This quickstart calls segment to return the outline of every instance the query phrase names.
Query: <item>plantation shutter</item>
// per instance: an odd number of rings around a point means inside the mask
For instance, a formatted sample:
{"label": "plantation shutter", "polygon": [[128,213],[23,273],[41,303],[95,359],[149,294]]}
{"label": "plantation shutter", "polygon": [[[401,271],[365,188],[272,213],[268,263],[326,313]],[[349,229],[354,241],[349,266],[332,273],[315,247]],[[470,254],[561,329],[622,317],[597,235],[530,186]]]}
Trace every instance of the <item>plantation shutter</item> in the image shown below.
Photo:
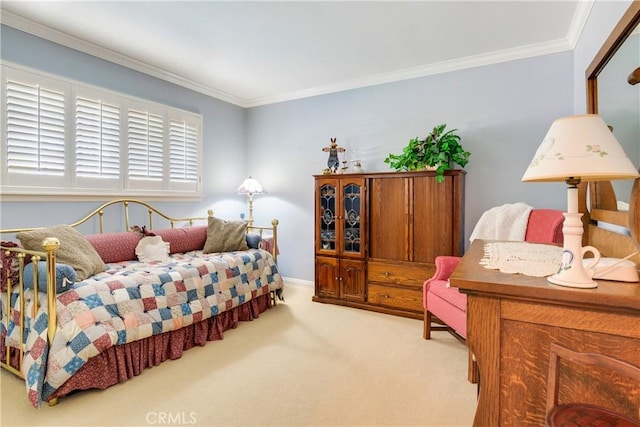
{"label": "plantation shutter", "polygon": [[6,141],[7,145],[6,164],[8,174],[27,174],[47,177],[64,176],[65,172],[65,92],[42,87],[38,84],[32,84],[15,80],[6,80]]}
{"label": "plantation shutter", "polygon": [[163,177],[163,117],[146,111],[138,111],[131,108],[128,113],[128,175],[130,179],[153,181],[162,181]]}
{"label": "plantation shutter", "polygon": [[0,193],[4,198],[45,197],[75,196],[185,198],[201,197],[202,115],[55,76],[15,64],[1,63],[0,69]]}
{"label": "plantation shutter", "polygon": [[119,107],[106,103],[101,100],[88,99],[83,97],[76,97],[76,176],[83,177],[109,179],[118,179],[120,174],[120,112]]}
{"label": "plantation shutter", "polygon": [[196,183],[198,178],[198,131],[196,127],[188,124],[184,121],[171,120],[169,128],[170,158],[170,182],[179,182]]}

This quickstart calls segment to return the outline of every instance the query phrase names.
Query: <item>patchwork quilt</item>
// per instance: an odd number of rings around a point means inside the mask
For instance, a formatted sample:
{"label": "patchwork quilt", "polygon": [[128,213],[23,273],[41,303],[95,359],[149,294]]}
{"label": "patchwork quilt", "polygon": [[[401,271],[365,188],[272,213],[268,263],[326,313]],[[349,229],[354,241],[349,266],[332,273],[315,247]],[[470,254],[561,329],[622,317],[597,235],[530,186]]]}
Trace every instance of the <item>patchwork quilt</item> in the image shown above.
{"label": "patchwork quilt", "polygon": [[[40,306],[35,317],[31,318],[33,299],[33,291],[27,291],[25,308],[27,332],[22,341],[26,343],[23,365],[29,399],[36,408],[91,358],[107,348],[178,329],[216,315],[257,297],[282,288],[283,283],[273,257],[262,249],[251,249],[247,251],[207,254],[198,251],[172,255],[169,263],[144,263],[132,261],[107,265],[107,271],[76,283],[70,290],[57,295],[57,312],[58,328],[51,346],[47,345],[47,312],[46,295],[39,292]],[[0,325],[1,331],[14,347],[20,342],[18,327],[20,309],[16,290],[11,297],[12,315],[7,324]],[[3,305],[0,309],[6,310],[7,295],[3,294]]]}

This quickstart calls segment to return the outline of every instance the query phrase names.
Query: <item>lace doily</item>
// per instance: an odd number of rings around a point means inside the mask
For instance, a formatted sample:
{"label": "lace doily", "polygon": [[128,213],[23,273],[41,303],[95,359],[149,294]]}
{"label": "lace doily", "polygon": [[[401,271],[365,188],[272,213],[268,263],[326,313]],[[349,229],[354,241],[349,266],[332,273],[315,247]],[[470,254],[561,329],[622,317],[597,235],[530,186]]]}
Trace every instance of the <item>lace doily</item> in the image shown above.
{"label": "lace doily", "polygon": [[528,276],[541,277],[549,276],[557,272],[561,264],[563,247],[524,242],[491,242],[484,245],[484,256],[479,263],[489,269],[498,269],[502,272],[511,274],[520,273]]}

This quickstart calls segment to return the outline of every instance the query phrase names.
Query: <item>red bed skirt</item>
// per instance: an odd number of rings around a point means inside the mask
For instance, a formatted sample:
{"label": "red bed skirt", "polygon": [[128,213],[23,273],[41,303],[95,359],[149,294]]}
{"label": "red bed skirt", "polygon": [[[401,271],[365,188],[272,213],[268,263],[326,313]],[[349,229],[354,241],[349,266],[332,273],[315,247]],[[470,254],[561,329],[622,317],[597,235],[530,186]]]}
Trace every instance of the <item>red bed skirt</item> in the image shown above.
{"label": "red bed skirt", "polygon": [[[183,352],[195,346],[204,346],[208,341],[223,340],[223,332],[229,329],[235,329],[241,321],[251,321],[271,307],[271,296],[267,293],[237,307],[213,317],[177,330],[168,332],[125,344],[111,347],[107,349],[102,353],[92,358],[83,366],[48,399],[59,398],[69,394],[74,391],[96,388],[104,389],[138,375],[145,369],[158,365],[168,359],[176,359],[181,357]],[[0,337],[0,341],[4,341],[4,337]]]}

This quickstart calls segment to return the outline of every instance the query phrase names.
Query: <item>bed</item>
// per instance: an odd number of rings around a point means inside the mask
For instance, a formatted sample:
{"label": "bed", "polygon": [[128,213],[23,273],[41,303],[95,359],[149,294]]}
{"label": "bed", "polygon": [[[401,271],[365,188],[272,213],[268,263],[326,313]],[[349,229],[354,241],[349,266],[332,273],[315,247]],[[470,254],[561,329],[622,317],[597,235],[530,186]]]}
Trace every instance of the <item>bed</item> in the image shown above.
{"label": "bed", "polygon": [[[2,230],[2,276],[0,339],[0,365],[25,380],[27,395],[33,406],[39,408],[43,401],[55,406],[59,398],[76,391],[94,388],[103,389],[138,375],[145,369],[182,356],[184,351],[223,338],[224,331],[256,318],[282,298],[283,282],[277,267],[277,219],[269,226],[248,226],[246,221],[228,221],[214,217],[211,210],[205,218],[172,218],[140,200],[119,199],[101,205],[81,220],[71,224],[48,227]],[[105,233],[104,213],[107,209],[125,214],[120,221],[126,231]],[[133,206],[142,208],[149,214],[145,224],[131,224],[130,213]],[[98,233],[83,235],[77,229],[97,221]],[[98,265],[95,269],[85,268],[85,255]],[[154,219],[169,222],[169,228],[154,227]],[[82,259],[69,258],[69,251]]]}

